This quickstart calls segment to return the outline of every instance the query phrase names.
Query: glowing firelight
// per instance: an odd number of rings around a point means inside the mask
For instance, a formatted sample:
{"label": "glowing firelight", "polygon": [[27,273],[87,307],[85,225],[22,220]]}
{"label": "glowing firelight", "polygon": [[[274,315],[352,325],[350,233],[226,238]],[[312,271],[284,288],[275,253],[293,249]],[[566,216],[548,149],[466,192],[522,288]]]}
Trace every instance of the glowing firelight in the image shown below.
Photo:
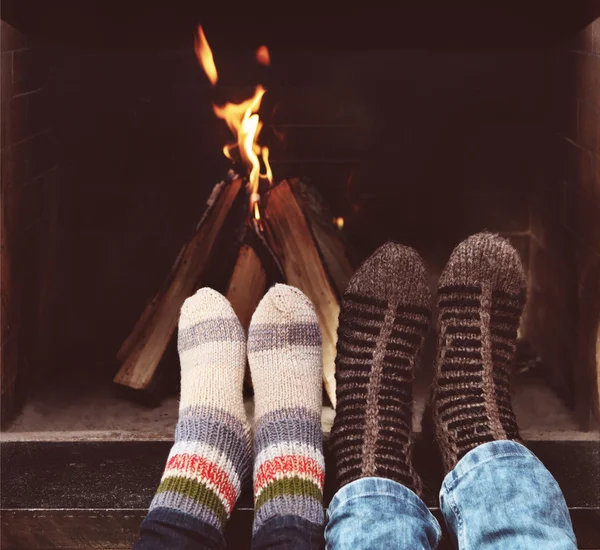
{"label": "glowing firelight", "polygon": [[257,49],[256,54],[256,60],[260,63],[266,66],[270,66],[270,55],[268,50],[266,46],[262,45]]}
{"label": "glowing firelight", "polygon": [[332,220],[334,224],[340,230],[342,230],[344,226],[344,218],[342,217],[337,217]]}
{"label": "glowing firelight", "polygon": [[[260,199],[259,184],[261,178],[267,179],[271,185],[273,180],[272,171],[269,162],[269,152],[268,148],[257,143],[262,126],[258,113],[265,90],[262,86],[258,85],[255,90],[253,97],[247,99],[238,104],[234,103],[227,103],[222,106],[212,105],[215,115],[226,122],[236,141],[223,147],[223,153],[228,159],[233,159],[232,153],[237,147],[241,159],[248,171],[248,189],[250,197],[250,209],[256,220],[260,220],[259,203]],[[203,68],[212,85],[216,84],[218,76],[212,53],[201,26],[198,26],[198,31],[195,43],[195,51],[199,62]],[[261,46],[257,51],[256,56],[258,61],[266,65],[270,64],[269,53],[265,46]],[[265,169],[265,174],[260,173],[260,158],[262,158]]]}

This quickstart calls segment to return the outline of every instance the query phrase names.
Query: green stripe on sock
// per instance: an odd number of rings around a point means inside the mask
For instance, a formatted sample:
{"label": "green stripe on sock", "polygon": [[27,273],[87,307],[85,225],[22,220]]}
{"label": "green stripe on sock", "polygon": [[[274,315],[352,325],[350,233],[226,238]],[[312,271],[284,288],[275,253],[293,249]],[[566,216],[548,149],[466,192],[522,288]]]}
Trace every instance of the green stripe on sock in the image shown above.
{"label": "green stripe on sock", "polygon": [[302,495],[314,498],[320,503],[322,503],[322,492],[318,485],[311,481],[297,477],[278,479],[268,484],[255,502],[255,510],[259,508],[267,501],[285,495]]}
{"label": "green stripe on sock", "polygon": [[227,511],[217,494],[211,489],[199,481],[180,476],[169,476],[160,483],[156,494],[164,492],[175,492],[183,495],[207,507],[210,511],[214,513],[223,526],[228,517]]}

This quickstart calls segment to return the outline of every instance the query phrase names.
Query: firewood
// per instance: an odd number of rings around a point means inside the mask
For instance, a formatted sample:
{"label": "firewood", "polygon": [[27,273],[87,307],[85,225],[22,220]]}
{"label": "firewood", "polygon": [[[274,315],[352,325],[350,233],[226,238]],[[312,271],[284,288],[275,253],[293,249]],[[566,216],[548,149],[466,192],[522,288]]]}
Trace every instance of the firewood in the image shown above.
{"label": "firewood", "polygon": [[307,215],[313,235],[329,274],[337,292],[340,298],[345,291],[354,271],[346,255],[345,248],[343,243],[339,236],[335,234],[337,230],[329,223],[311,216],[309,211]]}
{"label": "firewood", "polygon": [[114,378],[114,382],[138,390],[145,390],[149,388],[156,374],[158,365],[177,326],[180,309],[184,301],[198,287],[222,226],[232,205],[242,186],[241,178],[223,183],[216,187],[207,206],[207,210],[199,225],[195,234],[186,246],[169,284],[165,291],[147,306],[151,311],[142,314],[143,328],[135,326],[134,337],[127,338],[131,343],[124,345],[128,354],[121,368]]}
{"label": "firewood", "polygon": [[332,223],[333,217],[326,207],[320,195],[315,188],[298,179],[289,180],[292,190],[306,217],[329,276],[340,298],[345,291],[349,281],[353,274],[354,270],[347,256],[347,247],[340,232]]}
{"label": "firewood", "polygon": [[152,318],[165,293],[172,281],[180,265],[186,248],[185,244],[180,251],[172,267],[170,272],[161,288],[153,298],[147,305],[142,314],[139,318],[132,332],[123,343],[117,354],[117,358],[120,362],[124,362],[129,356],[136,345],[140,340],[147,329],[148,324]]}
{"label": "firewood", "polygon": [[247,331],[252,315],[256,308],[265,291],[266,285],[266,275],[261,262],[253,247],[249,245],[245,244],[241,246],[234,270],[230,280],[226,295],[239,319],[244,329]]}
{"label": "firewood", "polygon": [[[226,296],[230,302],[245,331],[247,331],[253,314],[266,290],[267,278],[262,263],[253,246],[244,243],[240,248],[237,260],[226,292]],[[252,382],[248,365],[246,365],[244,384],[248,389],[252,389]]]}
{"label": "firewood", "polygon": [[[152,318],[165,293],[171,284],[180,266],[185,251],[189,243],[186,243],[181,249],[168,275],[159,290],[153,298],[146,306],[143,313],[138,319],[132,332],[123,343],[117,354],[117,359],[121,362],[126,361],[132,351],[143,337],[144,333],[148,330],[148,325]],[[196,231],[198,231],[214,205],[224,188],[232,178],[230,178],[215,185],[207,201],[205,210],[196,227]]]}
{"label": "firewood", "polygon": [[334,407],[336,403],[335,388],[335,362],[338,318],[340,309],[338,301],[320,257],[305,216],[293,194],[289,184],[285,180],[268,192],[265,211],[267,239],[272,249],[276,252],[283,267],[287,283],[302,290],[314,304],[319,321],[323,343],[323,377],[325,389]]}

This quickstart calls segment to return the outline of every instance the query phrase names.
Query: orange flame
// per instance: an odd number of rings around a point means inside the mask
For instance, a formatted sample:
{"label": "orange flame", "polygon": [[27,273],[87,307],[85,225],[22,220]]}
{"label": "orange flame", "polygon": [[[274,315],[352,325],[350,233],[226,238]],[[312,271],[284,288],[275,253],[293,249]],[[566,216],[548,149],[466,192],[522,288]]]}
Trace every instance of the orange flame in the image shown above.
{"label": "orange flame", "polygon": [[344,226],[344,218],[342,217],[336,217],[332,220],[334,224],[335,225],[336,225],[339,230],[342,230]]}
{"label": "orange flame", "polygon": [[260,63],[266,66],[270,66],[270,55],[268,50],[266,46],[262,45],[257,49],[256,54],[256,60]]}
{"label": "orange flame", "polygon": [[[259,188],[260,177],[266,179],[271,184],[273,180],[272,170],[269,163],[269,151],[267,147],[261,146],[257,143],[262,126],[258,113],[265,90],[262,86],[258,85],[255,90],[253,97],[247,99],[238,104],[234,103],[227,103],[222,106],[213,105],[213,110],[216,116],[225,121],[236,140],[235,143],[224,145],[223,152],[228,159],[233,159],[232,153],[237,147],[241,159],[249,172],[248,190],[250,195],[250,209],[256,220],[260,220],[259,203],[260,199]],[[201,65],[213,85],[217,82],[218,75],[210,48],[204,34],[201,26],[199,26],[195,46],[196,54]],[[269,55],[266,47],[262,46],[257,51],[257,60],[268,65],[269,61]],[[260,161],[261,157],[265,168],[265,174],[260,173]]]}
{"label": "orange flame", "polygon": [[213,86],[217,84],[218,75],[211,49],[206,39],[205,35],[201,26],[199,24],[198,28],[198,32],[194,42],[195,50],[196,55],[208,78]]}

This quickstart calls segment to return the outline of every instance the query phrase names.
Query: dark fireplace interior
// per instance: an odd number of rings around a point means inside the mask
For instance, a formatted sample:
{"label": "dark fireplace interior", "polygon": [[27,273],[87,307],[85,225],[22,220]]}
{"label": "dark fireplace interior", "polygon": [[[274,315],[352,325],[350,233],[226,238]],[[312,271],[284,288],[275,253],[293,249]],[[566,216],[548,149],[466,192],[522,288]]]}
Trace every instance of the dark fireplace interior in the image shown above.
{"label": "dark fireplace interior", "polygon": [[[112,381],[122,365],[116,354],[167,277],[183,245],[192,238],[214,185],[225,178],[231,166],[221,149],[232,138],[224,122],[214,115],[212,104],[249,98],[258,82],[267,89],[259,113],[264,126],[259,142],[269,146],[275,184],[287,178],[307,178],[328,204],[327,227],[346,243],[345,253],[354,267],[388,238],[416,247],[428,265],[432,289],[454,246],[471,234],[488,229],[509,238],[521,255],[528,278],[528,303],[522,320],[512,395],[522,436],[560,482],[570,509],[580,548],[600,548],[597,530],[600,508],[597,467],[600,451],[600,10],[596,2],[496,8],[406,6],[395,12],[311,12],[245,16],[164,5],[115,7],[109,3],[4,1],[1,11],[1,278],[2,548],[130,548],[159,479],[177,418],[179,365],[173,339],[159,364],[161,376],[151,396],[126,390]],[[418,432],[433,370],[435,332],[433,328],[416,383],[414,431]],[[220,81],[212,87],[194,55],[194,33],[201,22],[214,53]],[[248,542],[252,518],[252,496],[242,497],[229,531]],[[201,282],[223,292],[229,281],[210,261]],[[261,44],[269,47],[271,67],[257,65],[254,53]],[[324,397],[323,426],[327,433],[335,414]],[[428,456],[425,438],[417,435],[417,453]],[[437,498],[433,491],[424,498],[434,512]],[[225,256],[222,237],[213,257]],[[332,223],[343,217],[342,230]]]}
{"label": "dark fireplace interior", "polygon": [[[177,355],[168,352],[161,367],[167,374],[159,406],[148,407],[119,392],[111,380],[118,369],[117,350],[168,273],[175,257],[196,226],[212,186],[224,177],[230,165],[220,150],[230,137],[225,124],[214,116],[211,102],[245,97],[259,80],[268,89],[260,112],[276,181],[289,177],[308,177],[319,190],[334,216],[344,218],[343,234],[355,265],[388,238],[416,247],[426,260],[434,282],[454,246],[469,234],[486,229],[508,237],[520,253],[528,273],[529,299],[520,334],[528,345],[516,377],[517,410],[526,435],[550,438],[592,430],[598,417],[600,286],[600,22],[593,9],[576,10],[567,17],[551,12],[517,20],[472,15],[453,31],[440,23],[426,28],[427,19],[415,12],[396,34],[367,20],[363,33],[322,33],[333,17],[305,29],[301,42],[281,31],[282,23],[266,20],[249,30],[211,15],[204,24],[221,76],[218,89],[212,89],[193,53],[193,32],[202,15],[161,20],[158,13],[121,13],[118,25],[106,13],[49,11],[41,5],[30,12],[8,5],[2,20],[2,416],[6,437],[66,437],[82,431],[99,438],[120,433],[133,437],[169,437],[176,418]],[[270,48],[272,67],[257,69],[253,51],[263,42]],[[423,401],[432,367],[426,358],[419,379]]]}

